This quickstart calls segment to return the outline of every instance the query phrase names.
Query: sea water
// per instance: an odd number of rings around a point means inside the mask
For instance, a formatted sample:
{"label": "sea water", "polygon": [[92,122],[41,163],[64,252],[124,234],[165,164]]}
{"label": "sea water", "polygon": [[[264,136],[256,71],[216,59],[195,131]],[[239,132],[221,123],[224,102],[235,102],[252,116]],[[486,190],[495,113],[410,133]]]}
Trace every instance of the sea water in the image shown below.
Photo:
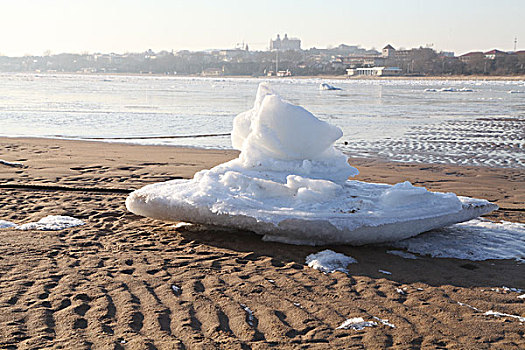
{"label": "sea water", "polygon": [[[156,76],[46,74],[15,74],[1,73],[0,78],[0,135],[102,140],[106,141],[213,148],[231,148],[230,133],[234,116],[251,107],[257,87],[261,81],[268,81],[279,94],[289,101],[303,106],[321,119],[342,128],[344,135],[335,146],[355,157],[376,157],[398,161],[525,168],[525,81],[389,80],[334,80],[289,78],[283,79],[249,78],[215,78]],[[328,91],[319,89],[320,83],[327,83],[342,90]]]}

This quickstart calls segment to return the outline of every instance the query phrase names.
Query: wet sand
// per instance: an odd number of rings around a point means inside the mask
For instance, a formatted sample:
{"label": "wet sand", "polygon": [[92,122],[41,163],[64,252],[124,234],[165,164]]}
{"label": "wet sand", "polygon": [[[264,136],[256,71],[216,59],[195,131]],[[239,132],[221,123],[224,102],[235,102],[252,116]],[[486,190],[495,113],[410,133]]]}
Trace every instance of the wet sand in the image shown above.
{"label": "wet sand", "polygon": [[[483,315],[488,310],[525,317],[525,300],[516,298],[522,293],[505,290],[501,286],[525,289],[525,265],[510,260],[472,261],[423,257],[413,261],[388,254],[385,247],[330,246],[326,247],[356,258],[360,262],[349,266],[350,274],[324,274],[304,266],[305,257],[324,248],[262,242],[259,236],[244,232],[220,232],[196,226],[176,229],[173,224],[139,217],[127,212],[124,203],[127,191],[148,184],[180,177],[189,178],[197,171],[236,157],[237,152],[26,138],[0,138],[0,159],[22,163],[24,168],[0,164],[0,219],[21,223],[37,220],[48,215],[68,215],[84,220],[86,225],[55,232],[0,230],[0,348],[157,349],[274,349],[383,348],[513,349],[525,347],[524,323],[514,318]],[[505,220],[524,223],[525,171],[513,169],[393,163],[367,159],[352,159],[351,163],[360,169],[359,180],[394,183],[407,180],[430,189],[489,199],[503,208],[487,217],[493,220]],[[336,329],[344,320],[353,317],[388,319],[396,328],[381,324],[360,331]],[[384,275],[379,270],[388,270],[392,275]]]}

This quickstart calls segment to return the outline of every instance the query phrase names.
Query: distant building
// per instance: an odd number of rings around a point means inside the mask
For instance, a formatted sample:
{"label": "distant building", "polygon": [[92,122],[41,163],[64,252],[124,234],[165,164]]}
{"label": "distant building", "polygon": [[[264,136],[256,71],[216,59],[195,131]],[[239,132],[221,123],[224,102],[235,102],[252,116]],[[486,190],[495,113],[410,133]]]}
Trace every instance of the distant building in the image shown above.
{"label": "distant building", "polygon": [[450,57],[455,57],[455,53],[450,51],[442,51],[438,53],[440,54],[439,55],[443,57],[447,57],[452,58]]}
{"label": "distant building", "polygon": [[270,50],[278,50],[282,51],[293,50],[301,50],[301,40],[296,38],[288,38],[287,34],[285,34],[283,39],[281,40],[280,36],[281,35],[277,34],[277,38],[274,40],[270,40]]}
{"label": "distant building", "polygon": [[292,74],[290,70],[285,70],[287,71],[281,70],[276,73],[276,76],[281,77],[285,77],[292,76]]}
{"label": "distant building", "polygon": [[485,58],[485,54],[482,52],[470,52],[459,56],[459,59],[461,62],[468,63],[473,61],[477,61]]}
{"label": "distant building", "polygon": [[220,76],[224,75],[224,66],[222,69],[218,68],[208,68],[203,70],[201,74],[203,76]]}
{"label": "distant building", "polygon": [[382,51],[382,56],[385,58],[390,58],[394,56],[396,51],[394,47],[393,47],[389,44],[383,48]]}
{"label": "distant building", "polygon": [[505,52],[495,49],[484,53],[485,58],[493,60],[499,58],[503,57],[507,55]]}
{"label": "distant building", "polygon": [[401,75],[402,70],[397,67],[372,67],[370,68],[359,68],[347,69],[347,75],[350,76],[397,76]]}

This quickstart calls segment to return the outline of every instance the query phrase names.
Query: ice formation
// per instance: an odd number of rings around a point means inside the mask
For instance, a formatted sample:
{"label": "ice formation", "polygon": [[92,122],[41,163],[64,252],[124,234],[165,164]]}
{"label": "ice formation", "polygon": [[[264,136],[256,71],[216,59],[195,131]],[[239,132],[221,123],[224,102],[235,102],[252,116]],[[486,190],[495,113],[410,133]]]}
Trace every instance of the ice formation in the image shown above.
{"label": "ice formation", "polygon": [[34,230],[55,231],[85,224],[82,220],[67,216],[53,215],[49,215],[36,222],[32,222],[21,225],[16,228],[23,230]]}
{"label": "ice formation", "polygon": [[340,271],[346,273],[348,273],[347,265],[358,262],[353,258],[340,253],[337,253],[331,250],[323,250],[323,251],[313,254],[308,255],[306,258],[306,264],[310,267],[321,271],[327,273],[332,273],[336,271]]}
{"label": "ice formation", "polygon": [[327,83],[321,83],[319,86],[319,90],[342,90],[341,88],[333,86]]}
{"label": "ice formation", "polygon": [[210,169],[198,172],[192,180],[176,180],[149,185],[130,194],[126,201],[127,209],[136,214],[163,220],[180,221],[248,230],[263,235],[265,240],[299,244],[320,245],[329,243],[362,244],[392,241],[408,238],[428,230],[468,220],[495,209],[495,205],[483,200],[461,197],[451,193],[433,193],[405,182],[393,185],[366,183],[347,179],[358,174],[358,170],[348,164],[348,157],[334,148],[334,142],[342,136],[341,129],[320,120],[303,108],[283,100],[263,82],[259,87],[253,108],[237,116],[233,122],[232,141],[233,147],[241,151],[238,158]]}

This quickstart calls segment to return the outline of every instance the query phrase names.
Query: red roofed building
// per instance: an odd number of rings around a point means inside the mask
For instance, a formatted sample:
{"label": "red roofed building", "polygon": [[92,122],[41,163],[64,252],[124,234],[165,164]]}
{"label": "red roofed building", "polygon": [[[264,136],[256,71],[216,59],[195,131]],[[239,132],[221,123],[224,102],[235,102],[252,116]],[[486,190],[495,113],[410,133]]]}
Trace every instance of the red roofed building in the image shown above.
{"label": "red roofed building", "polygon": [[484,53],[486,59],[494,59],[504,57],[508,54],[507,53],[496,49],[489,51]]}
{"label": "red roofed building", "polygon": [[482,52],[470,52],[460,56],[459,55],[459,59],[461,62],[468,63],[472,61],[475,61],[480,60],[485,58],[485,54]]}

